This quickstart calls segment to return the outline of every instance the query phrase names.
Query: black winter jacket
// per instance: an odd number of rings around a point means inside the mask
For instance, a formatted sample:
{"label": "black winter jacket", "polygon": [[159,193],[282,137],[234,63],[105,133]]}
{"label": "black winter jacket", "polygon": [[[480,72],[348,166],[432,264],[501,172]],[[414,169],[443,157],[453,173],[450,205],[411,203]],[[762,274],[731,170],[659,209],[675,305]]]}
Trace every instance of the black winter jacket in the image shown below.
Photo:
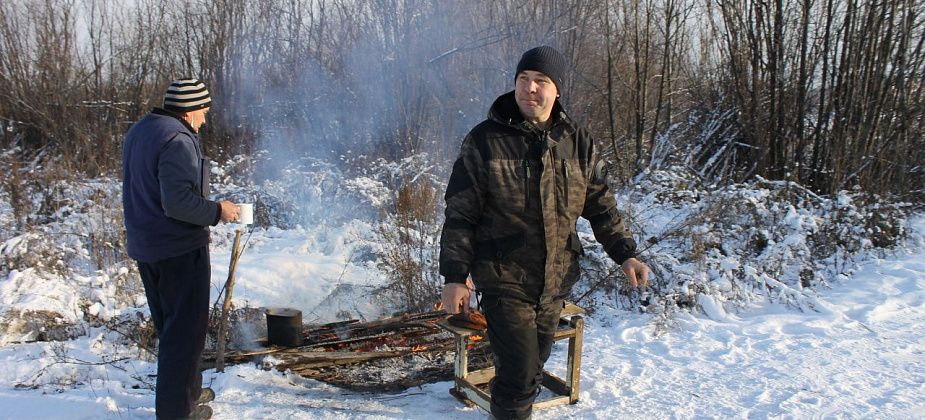
{"label": "black winter jacket", "polygon": [[465,139],[453,168],[445,196],[446,218],[441,237],[440,272],[447,282],[463,282],[470,273],[478,290],[485,293],[505,295],[539,303],[565,297],[579,276],[578,257],[583,251],[576,232],[577,217],[581,216],[589,220],[597,240],[618,264],[635,255],[636,245],[617,210],[615,201],[605,180],[605,173],[593,140],[566,115],[558,101],[554,106],[550,127],[544,131],[524,119],[518,108],[512,91],[495,100],[487,119],[472,129]]}

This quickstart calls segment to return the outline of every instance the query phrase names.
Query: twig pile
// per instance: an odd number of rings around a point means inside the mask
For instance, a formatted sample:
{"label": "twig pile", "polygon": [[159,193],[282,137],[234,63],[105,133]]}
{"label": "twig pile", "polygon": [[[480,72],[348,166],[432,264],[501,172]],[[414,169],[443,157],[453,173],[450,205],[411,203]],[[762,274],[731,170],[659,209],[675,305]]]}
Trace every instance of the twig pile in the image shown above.
{"label": "twig pile", "polygon": [[[452,335],[437,326],[437,321],[447,316],[441,311],[409,314],[367,322],[353,320],[337,322],[316,326],[307,326],[303,329],[304,345],[290,348],[267,344],[265,338],[259,342],[267,348],[255,351],[233,351],[225,355],[225,363],[230,364],[259,361],[264,368],[291,372],[353,390],[364,391],[399,391],[419,384],[452,379],[454,344]],[[470,345],[470,365],[483,367],[490,364],[490,349],[486,341],[477,336]],[[206,365],[214,361],[214,355],[206,354]]]}

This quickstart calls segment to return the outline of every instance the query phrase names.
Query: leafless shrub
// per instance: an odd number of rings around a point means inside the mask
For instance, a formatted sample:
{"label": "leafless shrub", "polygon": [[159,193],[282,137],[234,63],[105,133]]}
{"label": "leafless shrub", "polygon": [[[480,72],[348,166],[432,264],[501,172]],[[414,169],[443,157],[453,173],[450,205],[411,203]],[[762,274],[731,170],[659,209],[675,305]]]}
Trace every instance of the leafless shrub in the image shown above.
{"label": "leafless shrub", "polygon": [[[120,196],[111,189],[93,187],[88,203],[89,207],[86,212],[87,221],[86,226],[87,231],[86,246],[98,270],[105,270],[109,268],[116,267],[129,260],[126,250],[126,235],[121,206],[112,204],[119,202]],[[128,285],[128,279],[138,279],[134,277],[118,276],[117,279]]]}
{"label": "leafless shrub", "polygon": [[433,304],[439,301],[439,296],[442,279],[437,271],[440,225],[438,221],[438,208],[443,201],[432,183],[423,178],[413,182],[407,177],[398,191],[393,212],[381,214],[378,232],[383,253],[382,260],[383,267],[390,277],[387,288],[397,301],[398,306],[404,310],[419,311],[430,310]]}
{"label": "leafless shrub", "polygon": [[0,246],[0,273],[7,274],[10,270],[32,268],[52,274],[59,274],[65,272],[66,268],[65,260],[71,257],[65,250],[48,246],[48,237],[33,229],[20,235],[12,240],[8,241]]}
{"label": "leafless shrub", "polygon": [[151,360],[157,356],[157,342],[158,338],[156,329],[152,319],[139,310],[134,312],[128,312],[122,315],[100,323],[101,326],[118,335],[119,339],[113,341],[117,344],[128,345],[137,348],[139,358]]}
{"label": "leafless shrub", "polygon": [[21,174],[20,162],[15,158],[13,153],[4,153],[0,162],[0,170],[9,175],[3,178],[2,187],[2,191],[6,193],[11,207],[15,226],[18,230],[23,227],[25,223],[27,215],[30,213],[31,207]]}
{"label": "leafless shrub", "polygon": [[58,313],[44,310],[12,310],[4,313],[0,322],[0,336],[4,337],[7,342],[63,341],[70,340],[87,333],[85,326],[65,321],[66,317]]}

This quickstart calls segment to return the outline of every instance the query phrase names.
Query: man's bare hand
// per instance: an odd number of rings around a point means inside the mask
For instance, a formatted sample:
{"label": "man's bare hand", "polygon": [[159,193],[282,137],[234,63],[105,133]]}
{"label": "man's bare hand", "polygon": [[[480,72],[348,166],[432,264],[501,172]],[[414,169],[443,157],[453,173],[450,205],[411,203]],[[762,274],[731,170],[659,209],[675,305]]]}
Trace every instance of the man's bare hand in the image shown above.
{"label": "man's bare hand", "polygon": [[630,286],[635,288],[640,286],[643,288],[647,288],[649,283],[649,267],[645,264],[635,258],[628,258],[621,266],[623,271]]}
{"label": "man's bare hand", "polygon": [[221,209],[221,220],[226,223],[238,220],[240,212],[240,208],[232,202],[225,200],[218,202]]}
{"label": "man's bare hand", "polygon": [[469,311],[469,302],[471,294],[472,286],[471,280],[467,279],[466,284],[458,283],[448,283],[444,285],[441,300],[441,306],[447,314],[455,314],[461,312],[465,313]]}

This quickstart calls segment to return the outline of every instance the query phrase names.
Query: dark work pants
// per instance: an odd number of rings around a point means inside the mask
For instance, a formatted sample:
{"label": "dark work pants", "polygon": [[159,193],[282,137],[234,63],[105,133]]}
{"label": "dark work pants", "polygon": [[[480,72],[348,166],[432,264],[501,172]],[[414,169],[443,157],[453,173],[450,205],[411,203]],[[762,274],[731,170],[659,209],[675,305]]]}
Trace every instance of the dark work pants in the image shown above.
{"label": "dark work pants", "polygon": [[487,295],[483,295],[481,302],[483,311],[488,323],[488,334],[494,358],[496,375],[491,384],[491,413],[497,420],[529,418],[542,378],[543,366],[549,357],[562,306],[562,300],[557,300],[547,304],[539,305],[512,298]]}
{"label": "dark work pants", "polygon": [[200,358],[204,348],[208,319],[208,305],[211,269],[208,248],[203,247],[188,253],[151,263],[137,262],[144,286],[153,321],[157,329],[159,341],[155,408],[157,418],[169,419],[187,417],[201,392],[202,378],[200,370]]}

